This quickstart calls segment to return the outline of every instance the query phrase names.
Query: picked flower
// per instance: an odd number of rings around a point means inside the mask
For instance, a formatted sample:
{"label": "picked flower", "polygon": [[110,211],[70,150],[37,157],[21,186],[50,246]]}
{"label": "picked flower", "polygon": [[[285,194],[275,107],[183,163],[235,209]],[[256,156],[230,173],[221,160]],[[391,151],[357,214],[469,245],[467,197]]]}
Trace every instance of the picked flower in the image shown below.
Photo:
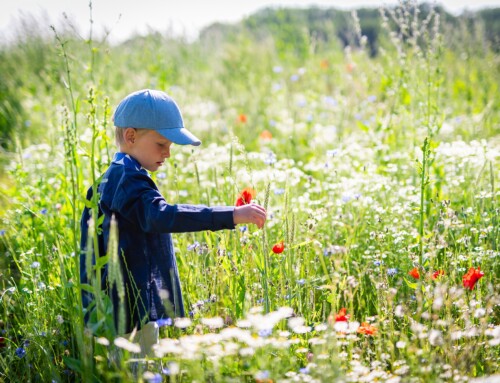
{"label": "picked flower", "polygon": [[420,274],[418,268],[415,267],[411,270],[410,270],[408,274],[414,278],[415,279],[420,279]]}
{"label": "picked flower", "polygon": [[478,280],[484,276],[484,272],[481,272],[479,266],[476,270],[474,267],[471,267],[467,273],[463,276],[463,286],[468,289],[473,290],[475,285]]}
{"label": "picked flower", "polygon": [[256,191],[250,187],[246,187],[248,188],[243,189],[238,198],[235,204],[235,206],[241,206],[245,205],[250,204],[252,200],[256,195]]}
{"label": "picked flower", "polygon": [[284,241],[281,241],[273,246],[272,249],[273,253],[278,254],[282,253],[283,252],[285,248]]}
{"label": "picked flower", "polygon": [[372,336],[376,334],[377,332],[377,328],[373,326],[366,322],[364,322],[358,327],[357,331],[358,333]]}

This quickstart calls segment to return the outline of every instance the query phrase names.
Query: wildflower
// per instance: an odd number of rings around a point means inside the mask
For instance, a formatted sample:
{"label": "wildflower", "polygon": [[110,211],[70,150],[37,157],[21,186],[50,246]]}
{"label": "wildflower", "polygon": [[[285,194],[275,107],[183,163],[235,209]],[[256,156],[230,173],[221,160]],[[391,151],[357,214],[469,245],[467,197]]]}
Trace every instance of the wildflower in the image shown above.
{"label": "wildflower", "polygon": [[257,192],[253,189],[248,187],[241,192],[235,204],[237,206],[242,206],[248,204],[250,204],[252,200],[255,196]]}
{"label": "wildflower", "polygon": [[272,165],[276,163],[277,157],[276,159],[276,154],[271,151],[269,151],[266,156],[264,160],[264,163],[267,165]]}
{"label": "wildflower", "polygon": [[156,322],[159,327],[170,326],[174,323],[173,322],[171,318],[161,318],[163,319],[158,319]]}
{"label": "wildflower", "polygon": [[302,285],[304,285],[306,281],[305,279],[299,279],[298,281],[297,279],[297,284]]}
{"label": "wildflower", "polygon": [[397,274],[398,271],[397,268],[389,268],[387,271],[387,275],[389,276],[393,276]]}
{"label": "wildflower", "polygon": [[321,69],[328,69],[329,65],[329,61],[326,59],[324,59],[320,61],[320,65]]}
{"label": "wildflower", "polygon": [[270,328],[266,329],[262,329],[258,331],[258,333],[259,337],[263,337],[264,338],[270,336],[272,333],[272,329],[268,329]]}
{"label": "wildflower", "polygon": [[339,153],[339,150],[337,149],[333,149],[331,150],[327,150],[326,154],[328,158],[329,157],[335,157],[335,155]]}
{"label": "wildflower", "polygon": [[264,370],[256,373],[255,377],[255,381],[258,382],[265,383],[272,382],[271,378],[270,380],[269,377],[269,371],[265,370]]}
{"label": "wildflower", "polygon": [[372,263],[375,264],[373,265],[377,267],[381,265],[382,262],[380,260],[376,260]]}
{"label": "wildflower", "polygon": [[480,271],[480,266],[476,269],[472,267],[471,267],[467,273],[463,276],[463,286],[468,289],[473,290],[475,285],[478,280],[484,276],[484,273]]}
{"label": "wildflower", "polygon": [[350,316],[350,315],[345,313],[347,312],[346,308],[341,308],[338,313],[338,314],[335,315],[335,322],[347,322]]}
{"label": "wildflower", "polygon": [[281,195],[285,193],[285,189],[283,188],[277,188],[274,190],[274,194],[277,195]]}
{"label": "wildflower", "polygon": [[6,339],[4,337],[0,337],[0,349],[6,347]]}
{"label": "wildflower", "polygon": [[274,66],[273,68],[273,72],[276,73],[281,73],[283,70],[284,69],[280,66]]}
{"label": "wildflower", "polygon": [[40,267],[40,263],[35,261],[36,262],[34,262],[29,266],[34,269],[35,269]]}
{"label": "wildflower", "polygon": [[445,275],[445,271],[443,270],[437,270],[432,273],[432,276],[431,276],[433,280],[435,280],[439,278],[440,277]]}
{"label": "wildflower", "polygon": [[57,315],[56,318],[57,322],[60,324],[64,323],[64,317],[63,319],[62,315]]}
{"label": "wildflower", "polygon": [[22,358],[26,355],[26,350],[24,348],[20,347],[16,349],[15,353],[17,357]]}
{"label": "wildflower", "polygon": [[199,246],[200,248],[200,243],[197,241],[187,247],[188,252],[189,251],[193,251],[197,249]]}
{"label": "wildflower", "polygon": [[247,122],[247,116],[244,114],[240,114],[238,117],[238,121],[241,123],[243,123],[243,124]]}
{"label": "wildflower", "polygon": [[267,130],[264,130],[260,133],[259,138],[260,139],[266,141],[271,140],[273,137],[271,132]]}
{"label": "wildflower", "polygon": [[245,225],[243,225],[239,227],[240,232],[242,232],[242,233],[247,231],[248,227]]}
{"label": "wildflower", "polygon": [[285,246],[283,241],[280,242],[274,245],[272,249],[273,253],[278,254],[282,253],[284,250]]}
{"label": "wildflower", "polygon": [[215,317],[211,318],[202,318],[201,321],[204,325],[212,329],[222,328],[224,325],[224,323],[223,318],[219,317]]}
{"label": "wildflower", "polygon": [[1,230],[0,231],[0,236],[4,236],[6,232],[6,231],[7,230],[3,229]]}
{"label": "wildflower", "polygon": [[140,353],[142,348],[138,345],[140,344],[133,343],[126,339],[122,337],[119,337],[114,340],[115,347],[116,345],[117,347],[133,353]]}
{"label": "wildflower", "polygon": [[181,328],[185,328],[189,327],[192,323],[192,321],[188,318],[183,317],[185,318],[178,317],[180,318],[175,318],[175,327]]}
{"label": "wildflower", "polygon": [[420,276],[418,268],[415,267],[411,270],[410,270],[408,274],[414,278],[415,279],[420,279]]}
{"label": "wildflower", "polygon": [[163,381],[162,376],[158,373],[155,374],[149,371],[147,371],[143,374],[143,378],[149,383],[160,383]]}
{"label": "wildflower", "polygon": [[46,215],[48,211],[47,208],[43,208],[40,212],[42,215]]}
{"label": "wildflower", "polygon": [[358,327],[357,332],[361,334],[370,335],[372,336],[376,334],[377,330],[377,328],[373,326],[366,322],[364,322]]}

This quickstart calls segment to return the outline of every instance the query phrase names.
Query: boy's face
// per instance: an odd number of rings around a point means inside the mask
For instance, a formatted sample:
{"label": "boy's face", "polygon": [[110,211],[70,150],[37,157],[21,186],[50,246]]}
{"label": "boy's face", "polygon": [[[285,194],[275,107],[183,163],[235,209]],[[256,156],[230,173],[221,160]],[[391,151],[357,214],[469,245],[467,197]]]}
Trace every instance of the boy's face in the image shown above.
{"label": "boy's face", "polygon": [[165,159],[170,157],[170,149],[172,142],[155,131],[154,130],[134,129],[135,134],[130,132],[131,137],[128,136],[126,131],[126,148],[125,152],[133,157],[140,163],[142,167],[152,172],[157,170],[163,163]]}

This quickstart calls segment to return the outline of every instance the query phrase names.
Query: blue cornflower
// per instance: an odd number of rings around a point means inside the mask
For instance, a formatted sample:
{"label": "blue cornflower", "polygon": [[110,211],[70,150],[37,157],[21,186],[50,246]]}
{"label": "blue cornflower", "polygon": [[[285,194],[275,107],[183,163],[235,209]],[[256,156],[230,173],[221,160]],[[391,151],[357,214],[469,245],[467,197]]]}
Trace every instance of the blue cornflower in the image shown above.
{"label": "blue cornflower", "polygon": [[274,66],[273,68],[273,72],[276,73],[281,73],[283,70],[284,69],[280,66]]}
{"label": "blue cornflower", "polygon": [[281,195],[285,193],[285,189],[283,188],[277,188],[274,190],[274,194],[277,195]]}
{"label": "blue cornflower", "polygon": [[333,149],[331,150],[327,150],[326,155],[329,157],[334,157],[337,153],[338,155],[339,150],[337,149]]}
{"label": "blue cornflower", "polygon": [[290,80],[293,82],[295,82],[299,80],[299,75],[295,74],[294,74],[290,76]]}
{"label": "blue cornflower", "polygon": [[245,225],[243,225],[239,227],[240,232],[242,232],[242,233],[247,231],[248,229],[249,228]]}
{"label": "blue cornflower", "polygon": [[307,105],[307,101],[303,99],[302,99],[297,102],[297,106],[302,108],[306,106]]}
{"label": "blue cornflower", "polygon": [[200,248],[200,243],[197,241],[187,247],[187,250],[190,251],[196,250],[199,246]]}
{"label": "blue cornflower", "polygon": [[377,98],[375,95],[371,95],[367,97],[367,101],[370,102],[375,102]]}
{"label": "blue cornflower", "polygon": [[298,281],[297,279],[297,284],[302,285],[304,285],[306,281],[304,280],[306,279],[299,279]]}
{"label": "blue cornflower", "polygon": [[0,231],[0,236],[4,236],[6,232],[6,231],[7,230],[3,229],[1,230]]}
{"label": "blue cornflower", "polygon": [[158,373],[146,379],[150,383],[161,383],[163,380],[162,375]]}
{"label": "blue cornflower", "polygon": [[309,374],[310,372],[309,368],[307,367],[303,367],[305,368],[300,368],[299,371],[300,373],[305,374]]}
{"label": "blue cornflower", "polygon": [[336,106],[337,105],[337,101],[332,97],[330,96],[326,96],[322,98],[324,103],[332,106]]}
{"label": "blue cornflower", "polygon": [[397,268],[390,268],[387,270],[387,274],[390,276],[393,276],[397,274],[398,271]]}
{"label": "blue cornflower", "polygon": [[48,211],[47,208],[43,208],[40,212],[42,215],[46,215]]}
{"label": "blue cornflower", "polygon": [[20,347],[16,349],[15,353],[17,357],[22,358],[26,355],[26,350],[24,348]]}
{"label": "blue cornflower", "polygon": [[263,330],[259,330],[258,335],[261,337],[267,337],[271,335],[272,333],[272,329],[261,329]]}
{"label": "blue cornflower", "polygon": [[382,262],[380,260],[376,260],[373,262],[374,266],[378,266],[377,267],[381,265]]}
{"label": "blue cornflower", "polygon": [[255,379],[260,380],[267,380],[269,377],[270,376],[269,371],[265,370],[256,372]]}
{"label": "blue cornflower", "polygon": [[352,197],[350,195],[346,194],[344,194],[341,199],[342,199],[343,203],[344,201],[345,203],[350,201]]}
{"label": "blue cornflower", "polygon": [[29,266],[34,269],[35,269],[40,267],[40,263],[36,261],[34,262]]}
{"label": "blue cornflower", "polygon": [[156,175],[157,178],[160,179],[165,179],[166,177],[166,173],[164,172],[158,172]]}
{"label": "blue cornflower", "polygon": [[161,318],[163,319],[159,319],[155,322],[157,323],[159,327],[167,326],[171,326],[173,322],[171,318]]}

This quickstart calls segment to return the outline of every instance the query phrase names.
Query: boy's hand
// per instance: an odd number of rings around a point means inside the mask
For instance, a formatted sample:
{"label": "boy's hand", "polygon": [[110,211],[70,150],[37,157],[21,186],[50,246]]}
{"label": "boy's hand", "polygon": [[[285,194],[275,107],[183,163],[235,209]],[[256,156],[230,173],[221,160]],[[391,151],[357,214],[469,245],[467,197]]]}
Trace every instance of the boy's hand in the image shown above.
{"label": "boy's hand", "polygon": [[234,208],[233,216],[234,224],[252,223],[257,225],[260,229],[263,227],[266,220],[266,210],[261,206],[254,203],[236,207]]}

